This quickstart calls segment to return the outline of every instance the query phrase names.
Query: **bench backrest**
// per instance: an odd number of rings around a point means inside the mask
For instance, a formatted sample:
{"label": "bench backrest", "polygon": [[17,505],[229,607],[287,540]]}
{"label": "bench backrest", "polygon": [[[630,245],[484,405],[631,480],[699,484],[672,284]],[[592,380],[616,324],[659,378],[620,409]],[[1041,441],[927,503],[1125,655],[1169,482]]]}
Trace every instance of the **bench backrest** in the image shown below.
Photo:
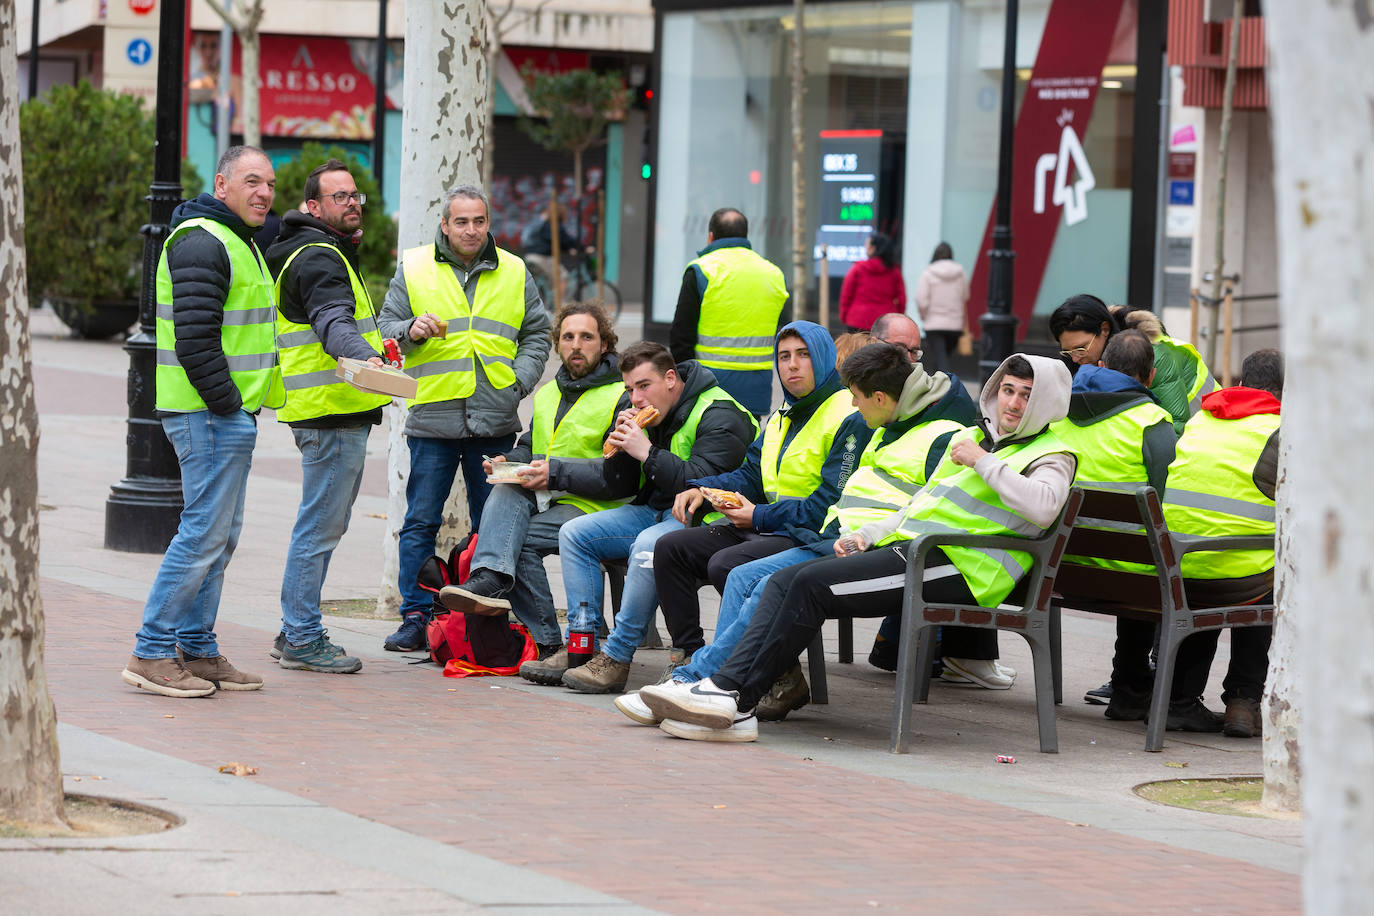
{"label": "bench backrest", "polygon": [[[1165,523],[1159,496],[1151,486],[1140,486],[1134,493],[1083,488],[1084,499],[1057,577],[1057,589],[1064,598],[1066,606],[1157,613],[1170,601],[1176,607],[1186,607],[1177,546]],[[1080,556],[1121,563],[1140,564],[1149,568],[1133,570],[1086,564],[1074,560]]]}

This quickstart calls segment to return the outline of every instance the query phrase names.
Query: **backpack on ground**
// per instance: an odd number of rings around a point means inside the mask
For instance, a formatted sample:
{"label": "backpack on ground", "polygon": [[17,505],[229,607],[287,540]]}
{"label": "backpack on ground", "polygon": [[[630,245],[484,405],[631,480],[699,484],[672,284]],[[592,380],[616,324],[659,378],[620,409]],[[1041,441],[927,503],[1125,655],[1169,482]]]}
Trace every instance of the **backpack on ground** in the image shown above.
{"label": "backpack on ground", "polygon": [[454,547],[446,561],[434,555],[425,561],[416,579],[419,587],[434,594],[431,619],[427,628],[427,639],[431,661],[444,667],[443,675],[451,677],[515,675],[522,661],[537,658],[537,647],[525,627],[510,621],[508,613],[493,616],[450,611],[439,602],[438,594],[444,586],[460,584],[468,578],[472,558],[477,542],[476,534],[469,534]]}

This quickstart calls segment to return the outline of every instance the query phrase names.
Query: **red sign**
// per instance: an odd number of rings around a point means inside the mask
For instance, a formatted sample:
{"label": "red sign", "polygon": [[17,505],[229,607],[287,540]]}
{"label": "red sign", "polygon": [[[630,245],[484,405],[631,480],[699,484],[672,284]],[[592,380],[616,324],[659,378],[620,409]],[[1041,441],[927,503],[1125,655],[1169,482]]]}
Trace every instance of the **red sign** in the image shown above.
{"label": "red sign", "polygon": [[[1089,217],[1088,193],[1096,184],[1082,145],[1124,0],[1052,0],[1039,50],[1015,128],[1011,208],[1014,260],[1013,305],[1019,321],[1018,337],[1023,337],[1040,289],[1061,218],[1071,225]],[[988,259],[995,216],[995,201],[989,216],[971,283],[970,322],[973,327],[986,304],[988,285]]]}
{"label": "red sign", "polygon": [[[370,39],[357,40],[262,34],[261,38],[259,103],[262,135],[330,139],[370,140],[373,136],[374,85],[368,71],[376,42]],[[236,52],[233,63],[234,74],[240,74],[241,60]],[[236,105],[235,131],[242,129]]]}
{"label": "red sign", "polygon": [[1196,154],[1192,152],[1170,152],[1168,156],[1168,175],[1170,179],[1183,180],[1191,180],[1195,178],[1196,163]]}
{"label": "red sign", "polygon": [[145,15],[153,11],[156,5],[156,0],[128,0],[129,6],[132,12],[138,15]]}

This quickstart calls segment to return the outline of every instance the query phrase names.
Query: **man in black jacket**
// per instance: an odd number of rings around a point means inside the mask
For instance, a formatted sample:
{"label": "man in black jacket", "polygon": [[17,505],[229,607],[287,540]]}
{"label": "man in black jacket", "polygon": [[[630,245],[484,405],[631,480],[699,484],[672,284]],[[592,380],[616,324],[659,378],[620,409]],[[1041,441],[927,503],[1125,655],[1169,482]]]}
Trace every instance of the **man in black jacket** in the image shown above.
{"label": "man in black jacket", "polygon": [[343,535],[360,486],[370,427],[380,422],[388,397],[359,391],[335,376],[336,359],[345,357],[383,365],[375,313],[359,270],[363,197],[343,162],[332,158],[309,173],[304,190],[306,213],[294,209],[285,215],[278,239],[267,252],[267,263],[277,277],[277,338],[287,399],[277,418],[289,424],[302,457],[303,493],[286,560],[281,593],[283,627],[271,651],[283,668],[336,673],[355,673],[363,664],[330,641],[321,620],[320,595],[332,553]]}

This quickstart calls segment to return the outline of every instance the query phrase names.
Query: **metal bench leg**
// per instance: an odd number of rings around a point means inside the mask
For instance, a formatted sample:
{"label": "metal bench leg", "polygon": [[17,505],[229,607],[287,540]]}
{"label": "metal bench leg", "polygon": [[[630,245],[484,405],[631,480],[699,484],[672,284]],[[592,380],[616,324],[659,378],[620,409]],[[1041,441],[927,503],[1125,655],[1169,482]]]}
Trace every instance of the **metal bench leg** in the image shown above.
{"label": "metal bench leg", "polygon": [[916,663],[917,690],[914,701],[927,704],[928,700],[936,638],[936,627],[925,627],[917,630]]}
{"label": "metal bench leg", "polygon": [[1062,652],[1062,623],[1060,607],[1050,607],[1048,615],[1048,638],[1054,690],[1053,695],[1055,705],[1062,705],[1063,701]]}
{"label": "metal bench leg", "polygon": [[1177,652],[1181,639],[1176,636],[1176,632],[1171,626],[1166,633],[1161,626],[1161,638],[1146,734],[1145,751],[1150,752],[1161,752],[1163,747],[1174,669]]}
{"label": "metal bench leg", "polygon": [[[890,751],[895,754],[903,754],[907,752],[910,737],[913,699],[913,695],[919,682],[917,641],[920,632],[918,623],[915,618],[916,610],[909,607],[904,615],[894,690],[894,703],[890,742]],[[926,671],[928,676],[930,666],[927,662]]]}
{"label": "metal bench leg", "polygon": [[823,705],[828,704],[828,689],[824,655],[822,633],[818,630],[807,651],[811,698],[812,704]]}
{"label": "metal bench leg", "polygon": [[1032,654],[1038,725],[1041,751],[1045,753],[1058,753],[1057,730],[1054,711],[1055,701],[1052,651],[1049,645],[1028,638]]}

